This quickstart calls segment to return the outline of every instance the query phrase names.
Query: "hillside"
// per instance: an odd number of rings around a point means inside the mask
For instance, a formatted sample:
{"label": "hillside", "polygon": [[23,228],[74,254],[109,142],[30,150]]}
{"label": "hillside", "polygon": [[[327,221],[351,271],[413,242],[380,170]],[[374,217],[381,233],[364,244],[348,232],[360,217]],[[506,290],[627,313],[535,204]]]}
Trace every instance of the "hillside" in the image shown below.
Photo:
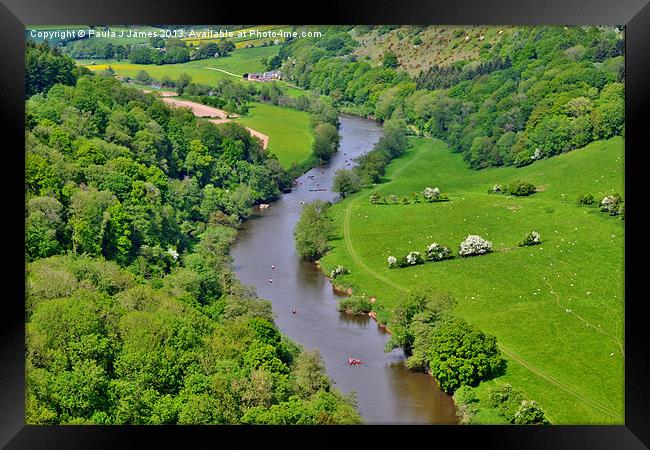
{"label": "hillside", "polygon": [[[380,120],[401,119],[424,135],[445,140],[454,152],[461,152],[472,168],[507,165],[523,166],[537,159],[583,147],[592,141],[622,135],[624,123],[624,43],[620,30],[614,27],[539,26],[521,28],[505,36],[490,49],[481,60],[465,61],[449,66],[431,66],[414,78],[399,67],[399,55],[386,58],[380,66],[350,56],[349,32],[332,30],[325,38],[326,44],[292,41],[284,45],[278,55],[286,60],[282,65],[283,75],[300,86],[330,96],[334,105],[344,112]],[[435,39],[427,43],[434,45]]]}
{"label": "hillside", "polygon": [[489,49],[505,37],[513,33],[518,28],[509,26],[441,26],[437,25],[427,27],[407,26],[399,27],[389,31],[380,27],[367,31],[360,26],[351,31],[352,37],[360,44],[352,53],[360,60],[368,59],[375,64],[381,64],[384,54],[389,51],[395,54],[399,62],[399,67],[407,72],[413,77],[435,64],[442,66],[448,66],[456,62],[477,60],[488,53]]}
{"label": "hillside", "polygon": [[[455,312],[495,337],[509,362],[506,374],[495,382],[508,382],[539,402],[552,423],[623,423],[623,263],[624,221],[611,216],[594,206],[579,206],[576,197],[591,192],[597,200],[616,192],[623,195],[623,138],[594,142],[582,149],[535,163],[524,168],[494,168],[477,171],[466,168],[460,155],[451,153],[443,142],[412,137],[413,148],[389,166],[385,177],[391,181],[359,192],[332,207],[337,230],[330,240],[332,250],[320,261],[327,273],[340,264],[352,273],[338,277],[335,284],[353,288],[354,294],[377,297],[373,309],[381,322],[390,319],[406,291],[419,288],[452,293],[459,303]],[[459,243],[469,234],[479,234],[493,243],[493,254],[471,258],[459,258],[399,269],[388,269],[387,256],[399,257],[413,250],[424,252],[433,241],[449,246],[457,256]],[[399,199],[428,187],[437,187],[452,200],[444,203],[372,204],[369,200],[372,191],[386,197],[393,194]],[[526,198],[486,193],[496,183],[504,185],[517,178],[536,184],[538,192]],[[518,243],[533,229],[541,234],[542,245],[519,248]]]}

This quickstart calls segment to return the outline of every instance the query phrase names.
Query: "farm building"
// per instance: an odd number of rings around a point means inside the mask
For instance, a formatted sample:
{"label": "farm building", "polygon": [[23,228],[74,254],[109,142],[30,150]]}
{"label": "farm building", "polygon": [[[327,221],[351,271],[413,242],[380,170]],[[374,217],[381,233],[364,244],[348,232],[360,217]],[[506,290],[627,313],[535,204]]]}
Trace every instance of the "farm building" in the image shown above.
{"label": "farm building", "polygon": [[263,82],[277,80],[281,79],[281,72],[277,70],[267,72],[259,73],[249,73],[247,79],[253,81],[259,81]]}

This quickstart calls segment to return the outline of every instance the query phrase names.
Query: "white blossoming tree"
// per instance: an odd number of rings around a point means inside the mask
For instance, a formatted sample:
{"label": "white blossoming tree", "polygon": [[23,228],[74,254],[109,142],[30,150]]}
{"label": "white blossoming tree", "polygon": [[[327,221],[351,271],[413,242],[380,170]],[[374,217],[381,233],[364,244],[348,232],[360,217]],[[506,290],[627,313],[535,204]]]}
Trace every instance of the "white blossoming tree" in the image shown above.
{"label": "white blossoming tree", "polygon": [[520,246],[529,246],[536,245],[541,243],[541,238],[539,233],[535,231],[533,231],[526,235],[526,236]]}
{"label": "white blossoming tree", "polygon": [[493,187],[488,190],[488,193],[498,193],[502,191],[501,185],[497,184],[496,183]]}
{"label": "white blossoming tree", "polygon": [[460,256],[472,256],[486,254],[492,250],[492,243],[478,235],[468,235],[468,237],[461,243],[459,253]]}
{"label": "white blossoming tree", "polygon": [[396,257],[392,256],[388,256],[387,260],[388,262],[389,268],[393,268],[398,266],[397,265],[398,261]]}
{"label": "white blossoming tree", "polygon": [[423,192],[423,195],[427,201],[432,201],[436,199],[440,196],[440,191],[438,187],[433,188],[429,187],[426,187]]}
{"label": "white blossoming tree", "polygon": [[411,251],[405,256],[407,265],[413,265],[422,264],[424,261],[422,257],[420,252],[415,251]]}
{"label": "white blossoming tree", "polygon": [[619,211],[621,203],[621,198],[619,194],[608,195],[608,196],[604,197],[600,204],[600,209],[605,212],[609,212],[609,214],[613,216],[619,214]]}
{"label": "white blossoming tree", "polygon": [[349,270],[340,265],[338,265],[331,273],[331,278],[334,279],[338,276],[340,275],[349,273]]}
{"label": "white blossoming tree", "polygon": [[451,251],[448,247],[434,242],[427,248],[427,260],[434,261],[440,261],[451,257]]}

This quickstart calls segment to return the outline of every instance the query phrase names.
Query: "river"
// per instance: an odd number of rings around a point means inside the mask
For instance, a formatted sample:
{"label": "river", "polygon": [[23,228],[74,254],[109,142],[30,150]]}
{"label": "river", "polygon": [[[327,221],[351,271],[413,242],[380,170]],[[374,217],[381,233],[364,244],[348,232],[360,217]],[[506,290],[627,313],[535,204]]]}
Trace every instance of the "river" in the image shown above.
{"label": "river", "polygon": [[[319,199],[335,202],[339,196],[331,191],[333,175],[339,169],[352,167],[351,159],[369,151],[382,135],[382,127],[374,121],[351,117],[340,117],[340,149],[326,165],[314,168],[299,178],[292,192],[283,195],[267,209],[254,208],[252,216],[243,226],[231,250],[236,272],[242,283],[255,287],[259,296],[272,302],[277,325],[281,331],[296,342],[309,349],[318,349],[324,360],[328,374],[335,382],[334,386],[344,393],[356,392],[358,410],[367,424],[457,424],[453,399],[440,390],[429,375],[413,372],[405,368],[403,351],[384,352],[384,346],[390,336],[368,316],[353,317],[337,311],[337,303],[340,298],[333,290],[329,279],[320,272],[313,263],[301,260],[294,250],[293,231],[302,209],[302,204]],[[365,364],[354,366],[348,365],[348,357],[360,358]],[[323,191],[310,191],[310,189],[326,189]]]}

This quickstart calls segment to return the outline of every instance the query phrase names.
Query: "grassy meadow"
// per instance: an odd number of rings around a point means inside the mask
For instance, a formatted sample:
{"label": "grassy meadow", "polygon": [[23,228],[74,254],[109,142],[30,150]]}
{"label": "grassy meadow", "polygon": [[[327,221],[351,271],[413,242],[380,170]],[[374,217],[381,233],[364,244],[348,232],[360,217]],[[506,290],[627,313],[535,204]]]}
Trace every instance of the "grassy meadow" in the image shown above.
{"label": "grassy meadow", "polygon": [[[356,294],[376,297],[375,309],[380,318],[388,316],[406,290],[421,287],[453,293],[458,302],[456,313],[496,338],[508,362],[506,375],[478,386],[478,396],[484,396],[491,384],[508,382],[541,404],[549,419],[555,424],[624,424],[624,221],[600,211],[597,206],[578,206],[577,196],[591,192],[598,201],[611,192],[624,195],[624,138],[618,137],[523,167],[490,168],[479,171],[468,169],[460,154],[451,153],[442,141],[414,137],[408,154],[392,162],[386,172],[386,182],[352,195],[331,208],[337,230],[331,240],[332,250],[320,260],[326,274],[340,263],[352,273],[338,277],[336,284],[353,288]],[[387,256],[399,257],[413,250],[424,253],[432,241],[449,246],[456,255],[460,244],[468,234],[477,234],[493,242],[493,252],[483,256],[453,259],[400,269],[388,269]],[[371,192],[402,197],[428,187],[437,187],[451,198],[449,202],[425,203],[407,204],[370,204]],[[539,191],[528,197],[512,197],[486,192],[495,184],[505,185],[518,178],[533,183]],[[517,247],[526,234],[534,229],[541,234],[542,245]]]}
{"label": "grassy meadow", "polygon": [[269,136],[268,152],[275,154],[283,167],[290,167],[292,163],[301,163],[311,155],[314,138],[309,113],[262,103],[253,103],[247,116],[238,118],[237,121]]}
{"label": "grassy meadow", "polygon": [[[235,50],[229,56],[221,58],[211,58],[179,64],[156,65],[152,64],[136,64],[120,61],[103,61],[99,64],[90,65],[90,61],[83,61],[88,68],[95,71],[104,70],[110,65],[117,75],[133,77],[141,70],[147,71],[153,78],[160,79],[166,75],[176,79],[181,73],[188,73],[192,78],[193,82],[207,85],[214,84],[224,78],[235,80],[240,79],[244,73],[265,71],[265,67],[261,63],[262,57],[272,57],[279,51],[279,47],[273,46]],[[220,71],[221,69],[232,74]]]}

